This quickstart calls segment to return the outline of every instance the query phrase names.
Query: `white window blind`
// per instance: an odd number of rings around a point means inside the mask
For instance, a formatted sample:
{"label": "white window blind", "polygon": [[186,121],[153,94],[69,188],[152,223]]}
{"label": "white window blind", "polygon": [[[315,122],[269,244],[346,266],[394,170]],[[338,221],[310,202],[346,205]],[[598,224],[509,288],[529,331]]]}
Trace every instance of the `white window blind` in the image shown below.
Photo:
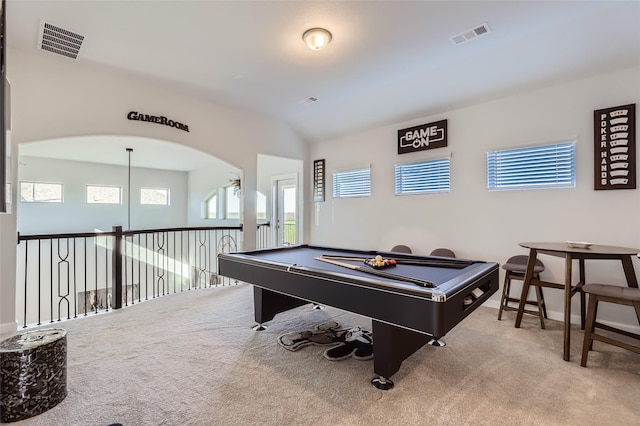
{"label": "white window blind", "polygon": [[575,171],[575,142],[569,142],[540,146],[489,152],[487,154],[487,165],[488,187],[489,191],[500,190],[512,190],[575,187],[576,180]]}
{"label": "white window blind", "polygon": [[366,197],[371,195],[371,171],[369,167],[365,169],[353,170],[333,173],[333,198],[354,197]]}
{"label": "white window blind", "polygon": [[395,194],[398,195],[443,192],[450,192],[450,158],[442,158],[428,161],[397,165],[395,167]]}

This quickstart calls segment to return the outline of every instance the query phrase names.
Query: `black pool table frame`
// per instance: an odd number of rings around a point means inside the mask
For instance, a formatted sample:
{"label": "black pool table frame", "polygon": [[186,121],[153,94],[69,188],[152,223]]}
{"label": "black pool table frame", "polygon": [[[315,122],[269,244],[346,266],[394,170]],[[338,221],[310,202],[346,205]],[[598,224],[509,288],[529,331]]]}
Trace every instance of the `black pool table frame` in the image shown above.
{"label": "black pool table frame", "polygon": [[[378,252],[300,245],[235,253],[221,253],[218,257],[218,271],[220,275],[253,284],[255,321],[260,325],[272,319],[277,314],[308,303],[331,306],[371,318],[374,338],[374,372],[381,377],[371,381],[377,388],[387,389],[393,387],[390,377],[399,370],[401,362],[430,341],[436,342],[498,290],[498,263],[468,260],[467,266],[459,267],[457,259],[384,252]],[[413,283],[384,278],[318,261],[314,257],[323,255],[371,258],[379,254],[402,262],[433,260],[450,263],[450,267],[430,267],[400,264],[393,268],[393,273],[433,281],[434,288],[420,287]],[[353,265],[363,265],[354,261]]]}

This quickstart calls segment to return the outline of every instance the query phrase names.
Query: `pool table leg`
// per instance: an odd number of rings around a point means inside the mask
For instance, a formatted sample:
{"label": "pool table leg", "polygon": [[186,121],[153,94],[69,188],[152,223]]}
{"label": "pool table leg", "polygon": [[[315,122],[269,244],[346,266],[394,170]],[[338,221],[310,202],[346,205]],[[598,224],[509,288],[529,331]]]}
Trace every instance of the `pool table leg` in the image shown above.
{"label": "pool table leg", "polygon": [[[387,390],[393,387],[393,383],[388,379],[398,371],[402,362],[412,354],[430,341],[432,336],[427,335],[374,320],[372,320],[372,324],[374,345],[374,372],[381,377],[372,380],[372,384],[379,389]],[[379,387],[380,383],[383,387]]]}
{"label": "pool table leg", "polygon": [[269,290],[254,286],[254,313],[255,321],[259,324],[253,327],[257,332],[265,329],[262,324],[274,318],[276,314],[310,303],[304,300],[278,293]]}

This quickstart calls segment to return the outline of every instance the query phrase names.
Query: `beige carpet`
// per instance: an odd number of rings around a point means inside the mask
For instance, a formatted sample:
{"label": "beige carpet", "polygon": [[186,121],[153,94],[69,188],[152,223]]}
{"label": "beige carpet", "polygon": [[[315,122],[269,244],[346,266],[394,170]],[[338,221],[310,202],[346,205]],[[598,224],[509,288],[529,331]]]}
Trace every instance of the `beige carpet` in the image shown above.
{"label": "beige carpet", "polygon": [[541,330],[535,318],[526,316],[521,329],[515,329],[513,312],[497,322],[497,310],[482,307],[445,336],[445,348],[425,347],[406,360],[393,379],[397,387],[387,392],[372,388],[373,362],[351,359],[333,362],[322,357],[323,347],[312,345],[291,353],[278,345],[276,339],[280,334],[308,328],[333,318],[344,326],[370,326],[369,319],[331,308],[313,311],[309,305],[278,315],[265,332],[253,332],[252,286],[242,285],[186,292],[138,304],[109,314],[54,324],[68,331],[68,396],[61,404],[43,414],[15,425],[106,425],[117,422],[126,425],[416,425],[628,425],[640,423],[640,356],[596,341],[587,369],[579,366],[582,331],[574,329],[571,362],[562,361],[562,324],[548,320],[548,330]]}

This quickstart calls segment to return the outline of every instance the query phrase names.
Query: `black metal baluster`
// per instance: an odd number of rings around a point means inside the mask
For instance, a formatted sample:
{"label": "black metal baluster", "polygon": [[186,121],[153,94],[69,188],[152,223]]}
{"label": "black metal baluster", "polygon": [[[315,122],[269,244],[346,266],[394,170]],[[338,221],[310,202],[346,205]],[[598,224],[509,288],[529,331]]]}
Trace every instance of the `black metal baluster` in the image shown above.
{"label": "black metal baluster", "polygon": [[84,244],[84,302],[83,309],[85,318],[88,314],[87,295],[88,297],[87,281],[88,283],[87,276],[88,278],[87,272],[88,274],[87,267],[87,252],[88,248],[87,243],[87,238],[83,236]]}
{"label": "black metal baluster", "polygon": [[193,276],[193,272],[191,268],[191,258],[190,253],[191,255],[190,244],[190,239],[191,231],[187,231],[187,266],[189,277],[189,290],[191,290],[194,284],[192,274]]}
{"label": "black metal baluster", "polygon": [[98,236],[94,237],[95,259],[95,289],[94,300],[95,312],[97,315],[98,311],[98,272]]}
{"label": "black metal baluster", "polygon": [[[124,260],[123,263],[124,287],[123,292],[124,298],[124,305],[128,307],[127,287],[128,289],[127,272],[127,237],[128,236],[124,235],[124,251],[123,256]],[[132,280],[133,282],[133,277]]]}
{"label": "black metal baluster", "polygon": [[153,298],[155,298],[157,293],[156,290],[156,256],[155,245],[156,233],[152,233],[152,262],[153,266],[152,269],[152,274]]}
{"label": "black metal baluster", "polygon": [[76,247],[77,240],[74,236],[73,241],[73,283],[74,293],[73,291],[74,297],[74,319],[77,318],[77,306],[78,302],[77,297],[78,293],[77,292],[77,266],[78,262],[76,252],[77,254]]}
{"label": "black metal baluster", "polygon": [[50,302],[50,322],[52,323],[54,322],[53,317],[54,317],[53,306],[53,239],[49,239],[50,249]]}
{"label": "black metal baluster", "polygon": [[160,285],[162,284],[162,294],[164,297],[165,293],[164,266],[164,233],[159,231],[158,235],[157,248],[158,268],[156,277],[158,285],[158,294],[160,291]]}
{"label": "black metal baluster", "polygon": [[180,267],[180,272],[179,270],[180,278],[180,283],[181,291],[184,291],[184,275],[182,272],[184,269],[184,254],[183,245],[184,239],[183,232],[184,231],[180,230],[180,263],[179,261]]}
{"label": "black metal baluster", "polygon": [[[65,237],[66,245],[66,252],[63,258],[61,250],[61,238],[57,238],[57,253],[59,261],[57,263],[58,296],[58,321],[61,321],[61,310],[62,302],[66,300],[67,306],[67,319],[70,319],[69,311],[70,313],[69,300],[68,298],[70,289],[70,272],[68,258],[70,253],[69,246],[69,239]],[[66,294],[61,294],[61,282],[63,278],[62,275],[62,266],[66,264],[66,277],[67,285]],[[53,323],[53,317],[52,320]]]}
{"label": "black metal baluster", "polygon": [[138,302],[141,302],[141,263],[142,265],[141,258],[141,234],[137,234],[138,240],[138,281],[137,279],[138,283],[137,282],[138,288]]}
{"label": "black metal baluster", "polygon": [[[105,289],[106,299],[105,303],[106,307],[105,312],[109,312],[109,307],[113,305],[113,301],[115,300],[115,296],[113,293],[113,287],[111,293],[109,291],[109,252],[108,248],[109,240],[105,236],[105,251],[104,249],[105,255]],[[115,251],[115,243],[113,249],[111,250]],[[111,299],[109,296],[111,295]]]}
{"label": "black metal baluster", "polygon": [[28,281],[28,244],[29,240],[25,240],[25,262],[24,275],[25,273],[24,282],[24,317],[23,328],[27,327],[27,311],[28,291],[27,293],[28,287],[27,285]]}
{"label": "black metal baluster", "polygon": [[[135,270],[134,247],[135,249],[134,235],[130,235],[131,242],[130,246],[131,252],[130,260],[131,278],[131,305],[135,304],[135,294],[134,290],[135,284]],[[128,285],[125,289],[128,295]]]}
{"label": "black metal baluster", "polygon": [[[206,279],[207,256],[207,237],[206,230],[201,230],[199,234],[200,238],[200,245],[199,249],[200,255],[200,271],[198,280],[199,284],[204,276],[206,284]],[[203,238],[204,235],[204,240]]]}
{"label": "black metal baluster", "polygon": [[176,260],[177,262],[176,255],[176,232],[174,231],[172,232],[173,238],[173,252],[172,250],[173,256],[172,254],[173,262],[173,275],[174,289],[174,293],[177,293],[177,286],[176,277],[177,279],[176,273],[177,269],[177,265]]}
{"label": "black metal baluster", "polygon": [[41,268],[41,240],[38,240],[38,321],[37,325],[41,325]]}
{"label": "black metal baluster", "polygon": [[209,236],[210,240],[209,249],[209,258],[208,277],[208,281],[210,286],[217,286],[216,271],[216,257],[219,250],[219,230],[209,230]]}
{"label": "black metal baluster", "polygon": [[146,233],[145,236],[145,300],[148,300],[148,279],[149,275],[148,270],[149,265],[148,258],[149,251],[148,246],[148,233]]}

